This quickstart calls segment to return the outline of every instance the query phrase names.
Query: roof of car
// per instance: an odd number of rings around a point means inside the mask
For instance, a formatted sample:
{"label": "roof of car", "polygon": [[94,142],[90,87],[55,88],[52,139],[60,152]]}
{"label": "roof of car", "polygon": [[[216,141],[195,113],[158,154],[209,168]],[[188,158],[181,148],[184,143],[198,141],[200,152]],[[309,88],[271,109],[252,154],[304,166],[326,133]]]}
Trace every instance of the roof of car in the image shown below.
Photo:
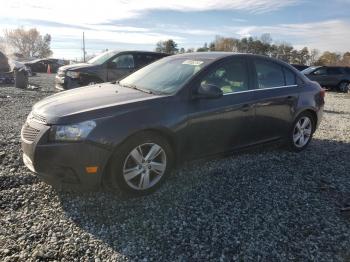
{"label": "roof of car", "polygon": [[241,53],[225,52],[192,52],[194,53],[190,53],[178,54],[171,57],[178,57],[189,58],[194,59],[192,58],[201,59],[209,59],[214,60],[229,56],[236,55],[240,54]]}
{"label": "roof of car", "polygon": [[160,54],[165,56],[169,56],[171,54],[157,52],[151,51],[134,50],[133,50],[113,50],[109,52],[124,53],[141,53],[154,54],[158,54],[158,55]]}
{"label": "roof of car", "polygon": [[261,55],[244,53],[226,52],[195,52],[191,53],[187,53],[175,55],[165,58],[168,59],[174,58],[178,57],[192,59],[200,59],[213,60],[213,61],[222,59],[223,58],[233,56],[244,56],[265,59],[273,61],[277,63],[284,64],[296,70],[295,68],[288,64],[282,61],[275,58],[270,57]]}

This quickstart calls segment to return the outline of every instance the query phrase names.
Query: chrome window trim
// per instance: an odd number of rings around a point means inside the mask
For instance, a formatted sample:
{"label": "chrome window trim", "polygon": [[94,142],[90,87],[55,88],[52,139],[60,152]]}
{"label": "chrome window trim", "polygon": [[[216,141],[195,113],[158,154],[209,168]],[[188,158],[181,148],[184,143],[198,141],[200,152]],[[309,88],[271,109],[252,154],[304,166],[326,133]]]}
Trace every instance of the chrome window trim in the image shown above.
{"label": "chrome window trim", "polygon": [[223,94],[225,97],[225,95],[229,95],[243,93],[258,91],[268,90],[275,89],[287,88],[294,87],[298,87],[298,85],[287,85],[285,86],[281,86],[265,88],[255,89],[240,91],[236,92],[232,92]]}

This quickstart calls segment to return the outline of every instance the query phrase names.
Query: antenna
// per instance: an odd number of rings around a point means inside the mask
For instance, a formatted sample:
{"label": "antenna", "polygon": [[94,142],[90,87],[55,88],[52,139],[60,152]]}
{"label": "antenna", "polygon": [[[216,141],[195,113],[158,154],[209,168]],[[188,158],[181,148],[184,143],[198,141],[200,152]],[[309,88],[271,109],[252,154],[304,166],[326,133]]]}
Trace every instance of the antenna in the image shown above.
{"label": "antenna", "polygon": [[85,43],[85,36],[83,31],[83,61],[86,62],[86,58]]}

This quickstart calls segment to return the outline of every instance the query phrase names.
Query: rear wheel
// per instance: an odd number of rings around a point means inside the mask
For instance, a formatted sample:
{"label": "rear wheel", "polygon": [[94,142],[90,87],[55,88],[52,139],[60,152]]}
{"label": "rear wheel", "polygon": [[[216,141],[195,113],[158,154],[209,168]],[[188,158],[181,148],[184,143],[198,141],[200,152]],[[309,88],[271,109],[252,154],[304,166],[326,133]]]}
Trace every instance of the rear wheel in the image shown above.
{"label": "rear wheel", "polygon": [[294,122],[293,125],[292,129],[289,135],[289,142],[288,140],[289,147],[292,151],[297,152],[304,150],[308,145],[311,141],[315,127],[315,122],[314,118],[311,113],[306,112],[299,115]]}
{"label": "rear wheel", "polygon": [[344,82],[346,81],[342,82],[341,82],[338,87],[340,88],[338,89],[342,92],[347,93],[350,91],[350,82]]}
{"label": "rear wheel", "polygon": [[171,171],[173,163],[173,154],[170,146],[167,140],[151,132],[143,132],[143,133],[130,138],[119,148],[111,160],[108,180],[114,191],[120,189],[126,192],[134,194],[147,194],[157,189]]}

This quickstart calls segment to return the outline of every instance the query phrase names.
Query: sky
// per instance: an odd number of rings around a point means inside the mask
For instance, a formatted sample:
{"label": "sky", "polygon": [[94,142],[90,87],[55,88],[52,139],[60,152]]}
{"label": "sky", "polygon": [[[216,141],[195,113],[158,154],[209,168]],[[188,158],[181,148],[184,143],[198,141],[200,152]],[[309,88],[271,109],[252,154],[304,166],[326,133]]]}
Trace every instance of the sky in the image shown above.
{"label": "sky", "polygon": [[179,47],[190,48],[197,48],[214,40],[216,35],[239,38],[259,35],[269,32],[275,42],[287,42],[298,48],[306,47],[339,52],[350,51],[350,0],[100,0],[96,1],[64,0],[55,1],[45,0],[7,0],[0,3],[0,37],[5,30],[21,27],[27,29],[35,27],[43,34],[49,33],[52,38],[51,46],[54,57],[71,59],[82,58],[82,35],[85,31],[86,47],[88,55],[97,54],[106,49],[129,50],[154,50],[157,42],[163,40],[172,39],[176,41]]}

